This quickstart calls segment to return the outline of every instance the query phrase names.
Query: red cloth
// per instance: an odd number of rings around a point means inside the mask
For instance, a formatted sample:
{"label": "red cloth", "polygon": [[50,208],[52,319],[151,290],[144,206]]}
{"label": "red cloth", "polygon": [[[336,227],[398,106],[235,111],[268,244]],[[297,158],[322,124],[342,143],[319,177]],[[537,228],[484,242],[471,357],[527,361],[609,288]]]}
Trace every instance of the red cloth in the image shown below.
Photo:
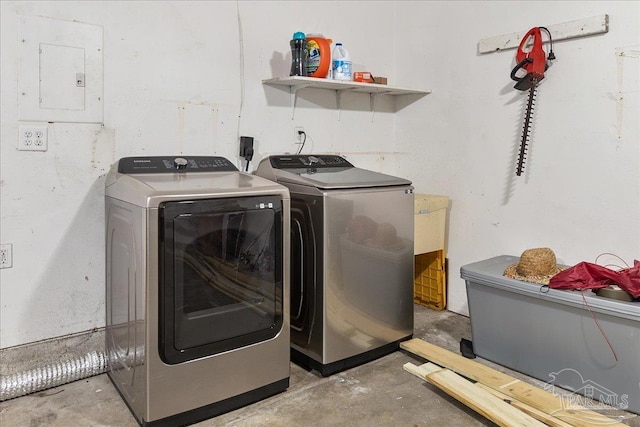
{"label": "red cloth", "polygon": [[633,267],[616,271],[596,264],[585,262],[581,262],[557,274],[550,279],[549,288],[578,290],[603,288],[612,285],[617,285],[622,289],[629,293],[635,298],[640,297],[640,261],[634,260]]}

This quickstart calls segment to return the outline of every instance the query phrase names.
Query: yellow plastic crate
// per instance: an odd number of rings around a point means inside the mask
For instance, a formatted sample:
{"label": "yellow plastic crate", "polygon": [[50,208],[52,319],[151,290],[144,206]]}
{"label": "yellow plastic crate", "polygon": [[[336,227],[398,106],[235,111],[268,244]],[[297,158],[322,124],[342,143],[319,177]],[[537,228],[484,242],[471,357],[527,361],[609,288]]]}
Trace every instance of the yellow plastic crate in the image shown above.
{"label": "yellow plastic crate", "polygon": [[427,306],[435,310],[443,310],[446,306],[446,278],[445,257],[443,249],[415,256],[414,291],[414,302],[423,305]]}

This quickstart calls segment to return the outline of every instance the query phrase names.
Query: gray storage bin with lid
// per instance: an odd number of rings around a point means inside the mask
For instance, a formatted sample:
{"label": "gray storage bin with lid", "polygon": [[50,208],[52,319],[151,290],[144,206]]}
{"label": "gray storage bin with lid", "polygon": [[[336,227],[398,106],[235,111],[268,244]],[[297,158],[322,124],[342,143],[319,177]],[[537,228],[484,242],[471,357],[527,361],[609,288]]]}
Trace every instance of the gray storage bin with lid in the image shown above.
{"label": "gray storage bin with lid", "polygon": [[[474,352],[479,356],[548,383],[545,387],[552,391],[555,386],[594,398],[615,407],[640,414],[640,303],[620,301],[596,296],[593,292],[550,289],[546,286],[508,278],[502,275],[508,266],[519,261],[518,256],[500,256],[461,267],[461,278],[465,280],[470,317]],[[593,313],[617,355],[617,363],[589,310]]]}

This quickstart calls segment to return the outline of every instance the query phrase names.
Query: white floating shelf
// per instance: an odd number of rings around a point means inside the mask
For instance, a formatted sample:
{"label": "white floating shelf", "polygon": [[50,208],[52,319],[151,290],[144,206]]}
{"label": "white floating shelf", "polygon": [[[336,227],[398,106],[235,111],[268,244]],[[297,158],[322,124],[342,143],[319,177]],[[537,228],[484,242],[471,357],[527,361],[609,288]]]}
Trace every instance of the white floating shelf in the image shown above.
{"label": "white floating shelf", "polygon": [[[609,21],[607,14],[553,25],[542,25],[548,29],[552,36],[553,42],[592,35],[598,34],[607,33],[609,29]],[[489,53],[518,47],[522,38],[529,30],[525,31],[497,36],[483,39],[478,42],[478,53]],[[543,41],[548,42],[547,34],[543,31]]]}
{"label": "white floating shelf", "polygon": [[337,109],[340,110],[341,106],[341,98],[342,94],[353,92],[368,93],[370,97],[370,106],[372,114],[374,109],[374,102],[376,97],[382,95],[391,95],[395,96],[404,95],[416,95],[423,96],[432,92],[430,91],[405,88],[378,84],[347,81],[342,81],[320,78],[294,76],[283,78],[275,78],[263,80],[262,83],[266,85],[275,86],[288,87],[290,92],[292,107],[292,119],[294,118],[297,96],[297,92],[302,89],[309,88],[332,90],[336,91],[336,101]]}
{"label": "white floating shelf", "polygon": [[385,85],[369,83],[365,83],[349,81],[340,81],[328,79],[308,77],[293,76],[285,78],[275,78],[263,80],[263,84],[275,86],[289,86],[296,90],[304,88],[315,88],[332,90],[367,93],[393,95],[406,95],[415,94],[426,95],[432,91],[411,89]]}

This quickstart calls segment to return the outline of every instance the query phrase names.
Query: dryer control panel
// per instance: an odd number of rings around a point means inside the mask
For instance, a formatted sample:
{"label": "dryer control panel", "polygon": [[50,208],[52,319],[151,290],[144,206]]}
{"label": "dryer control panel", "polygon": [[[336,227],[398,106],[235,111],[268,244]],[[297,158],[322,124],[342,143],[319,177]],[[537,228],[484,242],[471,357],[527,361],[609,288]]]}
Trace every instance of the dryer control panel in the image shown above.
{"label": "dryer control panel", "polygon": [[313,167],[314,168],[324,168],[337,167],[344,168],[355,167],[341,156],[333,155],[283,155],[281,156],[271,156],[270,158],[271,166],[276,169],[293,169]]}
{"label": "dryer control panel", "polygon": [[151,156],[149,157],[128,157],[120,159],[118,163],[118,172],[124,174],[161,173],[190,172],[217,172],[238,171],[237,167],[224,157],[212,156]]}

